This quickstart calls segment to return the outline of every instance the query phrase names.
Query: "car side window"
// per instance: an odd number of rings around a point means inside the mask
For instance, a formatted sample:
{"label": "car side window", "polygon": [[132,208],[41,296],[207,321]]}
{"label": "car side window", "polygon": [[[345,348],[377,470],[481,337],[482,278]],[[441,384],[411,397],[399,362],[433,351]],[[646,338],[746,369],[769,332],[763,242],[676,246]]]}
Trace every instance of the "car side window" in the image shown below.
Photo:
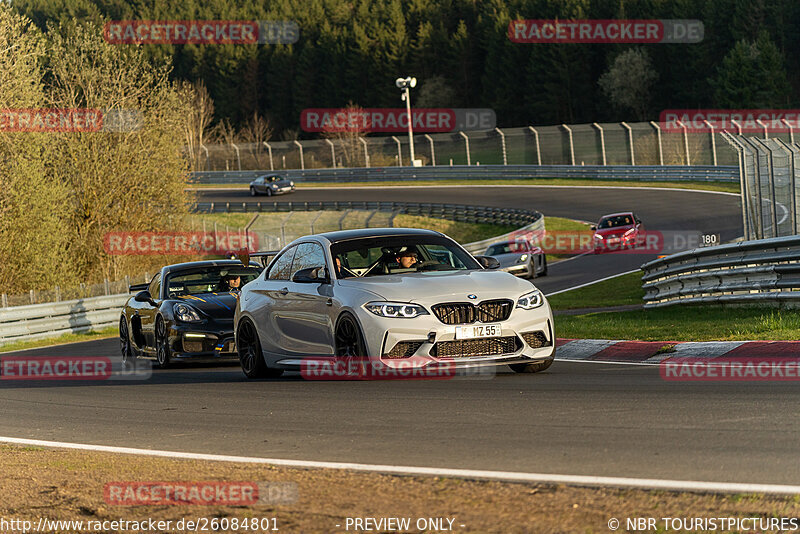
{"label": "car side window", "polygon": [[294,246],[286,251],[275,259],[271,266],[265,279],[272,280],[289,280],[291,271],[292,262],[298,246]]}
{"label": "car side window", "polygon": [[161,297],[160,291],[161,285],[161,273],[157,273],[154,277],[150,283],[148,291],[153,299],[160,299]]}
{"label": "car side window", "polygon": [[263,176],[258,178],[255,181],[256,184],[260,184],[259,185],[264,183],[264,178]]}
{"label": "car side window", "polygon": [[322,246],[316,243],[302,243],[296,247],[297,249],[292,265],[290,279],[300,270],[308,268],[326,267],[325,255]]}

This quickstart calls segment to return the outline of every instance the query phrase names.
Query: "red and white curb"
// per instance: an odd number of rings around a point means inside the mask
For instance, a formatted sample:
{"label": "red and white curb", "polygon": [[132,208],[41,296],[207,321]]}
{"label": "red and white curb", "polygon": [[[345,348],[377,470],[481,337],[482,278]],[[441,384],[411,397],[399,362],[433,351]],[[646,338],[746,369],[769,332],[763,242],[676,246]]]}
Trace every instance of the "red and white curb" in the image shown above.
{"label": "red and white curb", "polygon": [[701,358],[738,357],[761,358],[765,357],[794,358],[800,359],[800,341],[726,341],[692,342],[603,340],[591,339],[566,339],[558,338],[555,361],[586,361],[620,363],[634,363],[657,364],[668,358]]}

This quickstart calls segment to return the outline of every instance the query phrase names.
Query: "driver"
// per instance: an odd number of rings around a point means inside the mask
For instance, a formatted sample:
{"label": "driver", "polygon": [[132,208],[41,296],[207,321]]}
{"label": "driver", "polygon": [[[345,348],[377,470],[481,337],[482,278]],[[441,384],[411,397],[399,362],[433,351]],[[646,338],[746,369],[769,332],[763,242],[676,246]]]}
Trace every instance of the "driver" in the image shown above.
{"label": "driver", "polygon": [[405,249],[398,252],[395,258],[400,267],[406,269],[410,268],[419,263],[418,254],[414,251],[410,249]]}
{"label": "driver", "polygon": [[217,292],[236,292],[240,291],[241,287],[241,277],[238,275],[226,275],[221,278],[219,282]]}

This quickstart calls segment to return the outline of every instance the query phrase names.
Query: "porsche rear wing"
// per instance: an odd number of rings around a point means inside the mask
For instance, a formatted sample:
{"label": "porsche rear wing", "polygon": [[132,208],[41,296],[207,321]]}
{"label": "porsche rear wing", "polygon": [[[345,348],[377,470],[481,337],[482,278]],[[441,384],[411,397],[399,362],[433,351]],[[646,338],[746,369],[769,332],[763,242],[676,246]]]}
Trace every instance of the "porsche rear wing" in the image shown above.
{"label": "porsche rear wing", "polygon": [[[250,259],[259,258],[259,262],[265,267],[269,264],[270,260],[280,252],[280,250],[275,250],[271,251],[262,251],[250,253],[249,256]],[[238,260],[238,254],[237,257]]]}

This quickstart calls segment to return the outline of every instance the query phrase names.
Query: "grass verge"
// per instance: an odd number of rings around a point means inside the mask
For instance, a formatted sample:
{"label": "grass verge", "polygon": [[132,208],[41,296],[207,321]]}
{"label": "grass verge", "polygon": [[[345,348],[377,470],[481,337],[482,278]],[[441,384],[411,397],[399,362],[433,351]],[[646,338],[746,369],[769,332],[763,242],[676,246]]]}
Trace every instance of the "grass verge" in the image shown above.
{"label": "grass verge", "polygon": [[557,310],[630,305],[643,303],[644,290],[642,289],[641,272],[635,272],[582,288],[561,293],[548,298],[550,305]]}
{"label": "grass verge", "polygon": [[622,312],[609,312],[557,317],[557,331],[559,337],[583,339],[620,339],[650,341],[735,341],[758,340],[800,340],[800,314],[794,311],[779,311],[773,308],[743,308],[737,307],[676,305],[672,307]]}
{"label": "grass verge", "polygon": [[[174,527],[179,519],[216,518],[275,518],[279,532],[344,532],[347,517],[410,517],[413,532],[418,518],[453,518],[453,531],[463,532],[542,533],[570,532],[607,533],[610,517],[622,520],[621,531],[625,531],[625,517],[656,517],[673,517],[797,517],[800,512],[798,498],[755,494],[704,494],[612,488],[586,488],[555,485],[495,482],[433,477],[398,476],[337,470],[283,468],[273,466],[169,459],[0,445],[0,469],[3,473],[5,496],[0,505],[0,517],[32,521],[35,526],[42,515],[54,520],[103,521],[172,521],[172,526],[160,532],[181,532]],[[291,504],[258,505],[250,507],[182,505],[166,506],[116,506],[105,503],[103,492],[106,482],[137,481],[179,481],[296,482],[299,500]]]}
{"label": "grass verge", "polygon": [[[301,183],[296,184],[298,189],[318,187],[372,187],[379,188],[383,186],[421,186],[434,185],[438,186],[461,185],[551,185],[574,186],[615,186],[638,187],[653,187],[687,189],[740,193],[740,187],[739,183],[725,182],[668,182],[662,181],[644,182],[612,180],[567,179],[557,178],[540,178],[536,179],[500,180],[418,180],[375,182],[337,182]],[[244,184],[191,184],[190,189],[226,188],[247,190],[248,186]]]}
{"label": "grass verge", "polygon": [[0,346],[0,353],[14,351],[24,350],[75,342],[89,341],[118,336],[118,330],[116,326],[100,329],[102,330],[64,334],[57,337],[35,340],[14,342]]}
{"label": "grass verge", "polygon": [[489,224],[483,223],[466,223],[443,219],[422,216],[406,215],[400,214],[394,220],[394,226],[398,227],[430,229],[444,233],[456,241],[463,244],[487,239],[505,234],[517,230],[515,226]]}

